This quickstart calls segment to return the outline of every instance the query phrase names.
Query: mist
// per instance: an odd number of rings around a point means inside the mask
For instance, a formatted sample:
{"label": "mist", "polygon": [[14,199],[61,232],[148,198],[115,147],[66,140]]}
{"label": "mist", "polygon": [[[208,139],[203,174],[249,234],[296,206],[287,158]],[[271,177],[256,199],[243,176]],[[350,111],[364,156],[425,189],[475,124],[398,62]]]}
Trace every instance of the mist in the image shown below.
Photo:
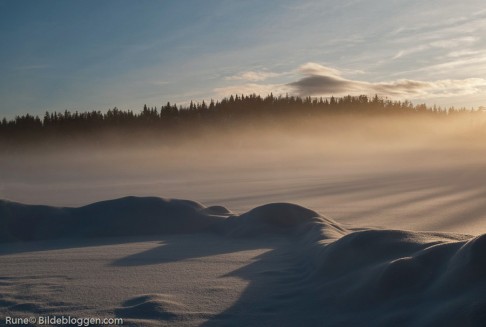
{"label": "mist", "polygon": [[472,234],[485,233],[486,224],[481,223],[486,207],[483,200],[486,193],[483,121],[476,116],[472,119],[461,117],[442,120],[434,117],[367,117],[339,116],[323,119],[295,119],[277,124],[243,124],[230,129],[216,127],[199,131],[188,136],[176,136],[169,142],[148,131],[130,137],[107,134],[96,136],[96,141],[74,142],[59,140],[51,144],[3,153],[0,160],[0,198],[23,203],[62,206],[79,206],[98,201],[132,195],[187,199],[198,201],[206,205],[222,205],[236,212],[243,212],[259,205],[271,202],[291,202],[311,208],[344,223],[356,225],[417,230],[453,231]]}

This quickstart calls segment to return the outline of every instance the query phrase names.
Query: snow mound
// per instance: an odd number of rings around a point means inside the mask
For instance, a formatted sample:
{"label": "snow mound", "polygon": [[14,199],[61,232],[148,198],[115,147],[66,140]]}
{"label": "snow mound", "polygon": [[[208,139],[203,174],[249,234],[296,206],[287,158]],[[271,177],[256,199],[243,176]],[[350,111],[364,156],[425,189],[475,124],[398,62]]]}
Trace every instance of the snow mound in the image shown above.
{"label": "snow mound", "polygon": [[101,202],[75,209],[73,215],[78,223],[77,229],[81,236],[87,236],[92,237],[146,235],[152,234],[201,232],[207,230],[211,225],[225,218],[216,215],[205,213],[205,207],[199,203],[187,200],[167,199],[152,197],[139,198],[134,196],[120,199]]}
{"label": "snow mound", "polygon": [[134,319],[144,319],[167,320],[173,320],[180,319],[180,313],[187,310],[185,306],[178,302],[173,300],[170,295],[160,294],[149,294],[135,297],[124,302],[122,307],[115,310],[115,312],[118,317]]}
{"label": "snow mound", "polygon": [[323,217],[318,213],[314,211],[295,204],[287,203],[271,203],[253,209],[239,216],[234,215],[229,217],[225,222],[224,226],[224,232],[228,235],[242,237],[253,237],[263,235],[273,234],[296,235],[309,233],[309,230],[313,229],[319,232],[326,231],[328,237],[334,237],[345,232],[345,229],[336,222],[330,219]]}
{"label": "snow mound", "polygon": [[2,242],[43,240],[61,238],[74,238],[147,235],[174,233],[188,233],[205,231],[213,224],[224,219],[227,216],[219,214],[225,211],[223,207],[216,209],[207,208],[197,202],[185,200],[167,199],[152,197],[126,197],[118,199],[99,202],[78,208],[61,208],[45,206],[27,205],[5,201],[0,201],[0,238]]}
{"label": "snow mound", "polygon": [[294,204],[278,203],[263,205],[241,215],[235,215],[223,206],[206,207],[197,202],[187,200],[167,199],[152,197],[126,197],[118,199],[99,202],[78,208],[61,208],[44,206],[28,205],[4,201],[0,201],[0,237],[3,242],[41,240],[61,238],[72,238],[149,235],[175,233],[188,233],[212,231],[232,236],[251,237],[268,234],[294,234],[313,227],[320,233],[323,229],[332,234],[341,235],[345,230],[337,223],[321,216],[317,212]]}
{"label": "snow mound", "polygon": [[[195,201],[128,197],[98,203],[78,208],[58,208],[43,206],[30,206],[4,201],[0,201],[0,236],[3,242],[61,238],[76,238],[143,235],[171,233],[214,233],[225,238],[217,252],[197,251],[204,248],[205,244],[182,258],[204,257],[234,251],[227,245],[233,243],[256,243],[269,236],[289,244],[289,248],[277,249],[256,257],[254,263],[231,273],[251,281],[244,296],[254,296],[249,301],[240,300],[231,308],[217,316],[190,310],[169,295],[161,294],[145,294],[128,299],[115,309],[116,316],[125,318],[136,325],[146,325],[145,321],[190,321],[185,319],[212,319],[213,325],[209,322],[202,326],[226,325],[252,325],[257,321],[262,325],[322,325],[323,321],[328,326],[486,326],[486,235],[473,236],[460,234],[373,229],[355,229],[346,227],[314,211],[294,204],[284,203],[267,204],[238,215],[220,206],[206,207]],[[32,303],[17,302],[8,297],[0,297],[0,304],[17,311],[39,311],[43,308],[29,307]],[[156,262],[162,265],[164,252],[171,248],[171,255],[177,254],[177,244],[143,252],[143,256],[156,257]],[[285,260],[284,268],[256,269],[258,260]],[[278,292],[265,293],[260,290],[273,277]],[[257,279],[251,271],[259,271]],[[187,259],[189,265],[195,262]],[[259,282],[251,283],[252,278]]]}
{"label": "snow mound", "polygon": [[[307,291],[306,296],[312,298],[315,303],[332,309],[335,320],[329,322],[330,327],[342,324],[358,325],[365,320],[371,326],[486,326],[486,235],[475,237],[464,235],[388,230],[368,230],[350,233],[330,243],[304,247],[302,251],[307,254],[312,253],[312,260],[305,258],[299,264],[312,266],[304,270],[299,288]],[[320,251],[316,251],[315,247],[320,247]]]}

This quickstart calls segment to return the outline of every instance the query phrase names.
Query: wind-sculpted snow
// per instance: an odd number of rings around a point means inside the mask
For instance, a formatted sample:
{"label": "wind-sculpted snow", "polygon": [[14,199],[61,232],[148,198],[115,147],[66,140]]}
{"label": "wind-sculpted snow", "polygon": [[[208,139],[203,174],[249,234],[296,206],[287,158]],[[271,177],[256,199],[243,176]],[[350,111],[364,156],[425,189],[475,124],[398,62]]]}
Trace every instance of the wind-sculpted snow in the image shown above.
{"label": "wind-sculpted snow", "polygon": [[316,263],[308,273],[305,285],[310,285],[317,290],[312,293],[317,302],[332,308],[333,316],[344,320],[351,324],[359,324],[363,321],[368,321],[365,325],[380,326],[486,326],[486,235],[475,237],[460,235],[383,230],[367,230],[351,233],[321,248],[312,262]]}
{"label": "wind-sculpted snow", "polygon": [[[116,312],[119,317],[137,318],[144,319],[171,320],[178,319],[177,311],[182,313],[188,308],[184,308],[184,305],[170,299],[170,296],[161,294],[156,294],[152,295],[147,295],[137,296],[136,298],[130,299],[124,302],[122,308],[117,309]],[[179,315],[183,317],[183,314]]]}
{"label": "wind-sculpted snow", "polygon": [[[78,208],[57,208],[42,206],[29,206],[4,201],[0,203],[0,231],[3,242],[63,238],[76,238],[186,233],[210,233],[226,240],[251,244],[257,239],[282,238],[291,243],[290,250],[273,250],[274,254],[258,257],[260,261],[270,260],[287,260],[286,266],[280,270],[261,272],[259,276],[273,279],[279,286],[279,292],[264,292],[261,285],[252,286],[250,274],[243,269],[231,274],[250,280],[250,284],[241,299],[221,313],[197,312],[167,294],[135,294],[118,305],[114,315],[135,322],[139,321],[157,323],[193,325],[189,322],[196,318],[206,322],[202,326],[249,325],[312,326],[320,325],[333,326],[353,325],[360,326],[486,326],[486,235],[474,236],[460,234],[376,229],[356,229],[341,224],[314,211],[294,204],[280,203],[267,204],[238,215],[221,206],[206,207],[194,201],[128,197],[94,204]],[[119,260],[115,266],[130,262],[127,267],[139,265],[142,259],[148,264],[163,260],[153,251]],[[4,298],[5,305],[14,307],[23,304]],[[221,248],[217,252],[226,252]]]}
{"label": "wind-sculpted snow", "polygon": [[199,232],[208,229],[210,225],[222,220],[225,216],[218,215],[223,211],[217,208],[207,208],[196,202],[185,200],[166,199],[151,197],[127,197],[118,199],[99,202],[78,208],[60,208],[44,206],[34,206],[4,201],[0,201],[0,234],[2,242],[11,241],[22,241],[43,240],[61,238],[69,238],[152,235],[157,234]]}
{"label": "wind-sculpted snow", "polygon": [[211,231],[231,236],[256,236],[266,234],[294,234],[305,226],[316,225],[326,230],[343,233],[344,229],[331,220],[322,217],[316,212],[294,204],[278,203],[263,205],[240,215],[235,215],[222,206],[206,207],[194,201],[151,197],[127,197],[118,199],[99,202],[78,208],[62,208],[33,205],[27,205],[5,201],[0,201],[1,242],[43,240],[60,238],[85,237],[134,236],[160,234],[204,232]]}

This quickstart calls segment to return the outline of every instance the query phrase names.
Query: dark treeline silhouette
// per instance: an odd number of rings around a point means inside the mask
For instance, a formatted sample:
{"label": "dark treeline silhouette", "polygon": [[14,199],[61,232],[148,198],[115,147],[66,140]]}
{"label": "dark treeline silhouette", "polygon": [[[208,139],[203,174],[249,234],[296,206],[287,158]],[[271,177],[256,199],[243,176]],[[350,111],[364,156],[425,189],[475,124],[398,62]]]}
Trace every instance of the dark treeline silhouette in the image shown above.
{"label": "dark treeline silhouette", "polygon": [[275,122],[298,118],[325,118],[338,115],[367,116],[379,116],[384,115],[407,116],[416,115],[435,117],[448,117],[460,115],[473,115],[482,111],[452,108],[429,107],[424,104],[415,105],[408,101],[394,101],[377,96],[369,97],[365,95],[323,98],[288,96],[275,96],[271,94],[265,97],[254,95],[229,96],[220,101],[200,102],[191,102],[187,107],[169,103],[158,108],[145,106],[141,112],[135,113],[131,110],[124,111],[114,108],[104,113],[100,111],[82,112],[46,112],[43,118],[29,114],[18,116],[11,120],[3,118],[0,124],[0,140],[3,144],[23,142],[37,142],[44,139],[78,137],[86,137],[100,131],[119,132],[149,130],[170,133],[181,131],[187,132],[194,129],[217,126],[218,128],[231,127],[237,124],[247,124]]}

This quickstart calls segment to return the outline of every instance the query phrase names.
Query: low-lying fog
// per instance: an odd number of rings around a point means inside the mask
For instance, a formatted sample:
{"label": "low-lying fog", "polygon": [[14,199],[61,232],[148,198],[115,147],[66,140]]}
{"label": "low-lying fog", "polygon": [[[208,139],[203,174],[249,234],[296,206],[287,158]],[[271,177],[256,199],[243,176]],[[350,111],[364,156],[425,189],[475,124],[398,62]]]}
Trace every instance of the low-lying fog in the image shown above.
{"label": "low-lying fog", "polygon": [[209,205],[222,205],[235,212],[241,212],[269,202],[293,202],[318,211],[340,222],[369,227],[376,226],[401,229],[451,231],[476,234],[486,233],[486,155],[481,122],[468,119],[454,122],[437,119],[411,121],[401,117],[382,119],[378,118],[356,119],[335,118],[326,122],[289,123],[286,128],[256,125],[222,131],[217,128],[195,138],[190,142],[185,141],[168,143],[148,135],[143,139],[138,138],[131,143],[100,140],[96,145],[73,144],[5,153],[0,156],[0,198],[24,203],[63,206],[79,206],[102,200],[131,195],[189,199]]}

